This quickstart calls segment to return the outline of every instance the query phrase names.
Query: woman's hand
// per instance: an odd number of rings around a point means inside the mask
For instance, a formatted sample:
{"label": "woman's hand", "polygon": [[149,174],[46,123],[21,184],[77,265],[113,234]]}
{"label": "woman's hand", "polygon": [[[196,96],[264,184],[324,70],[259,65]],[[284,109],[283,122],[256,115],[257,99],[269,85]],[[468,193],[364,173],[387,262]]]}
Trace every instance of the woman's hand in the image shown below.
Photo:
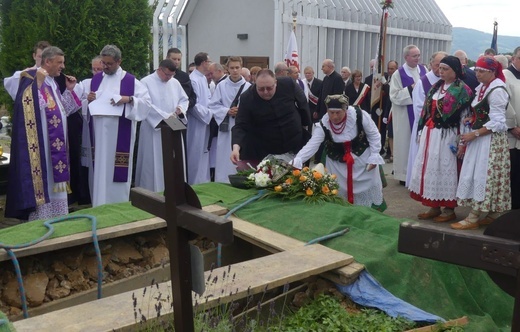
{"label": "woman's hand", "polygon": [[374,169],[376,166],[375,164],[367,164],[366,169],[367,173],[368,172]]}

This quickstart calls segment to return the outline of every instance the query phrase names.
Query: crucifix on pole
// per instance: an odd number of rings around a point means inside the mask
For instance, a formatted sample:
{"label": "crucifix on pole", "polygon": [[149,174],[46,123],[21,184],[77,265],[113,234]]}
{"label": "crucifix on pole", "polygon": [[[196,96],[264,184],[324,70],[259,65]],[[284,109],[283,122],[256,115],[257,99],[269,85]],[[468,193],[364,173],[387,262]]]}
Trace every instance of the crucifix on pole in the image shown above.
{"label": "crucifix on pole", "polygon": [[173,293],[174,315],[175,330],[189,332],[194,330],[193,319],[192,294],[192,265],[189,240],[194,239],[198,234],[225,245],[233,243],[233,231],[232,222],[221,217],[202,211],[200,202],[195,192],[184,180],[184,163],[181,131],[187,128],[175,117],[171,117],[160,123],[162,144],[165,191],[163,196],[142,188],[132,188],[130,196],[133,205],[166,220],[167,226],[167,240],[170,256],[171,281]]}

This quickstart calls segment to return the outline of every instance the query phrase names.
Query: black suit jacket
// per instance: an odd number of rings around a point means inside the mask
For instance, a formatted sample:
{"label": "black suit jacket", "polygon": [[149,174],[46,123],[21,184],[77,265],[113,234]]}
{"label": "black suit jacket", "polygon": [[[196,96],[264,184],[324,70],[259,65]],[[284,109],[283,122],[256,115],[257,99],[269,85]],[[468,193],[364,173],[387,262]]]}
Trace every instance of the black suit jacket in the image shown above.
{"label": "black suit jacket", "polygon": [[333,71],[330,75],[325,77],[323,81],[322,89],[319,97],[318,110],[317,108],[318,115],[320,119],[326,112],[326,106],[324,102],[325,98],[330,95],[342,94],[344,90],[345,86],[344,82],[340,74],[335,71]]}
{"label": "black suit jacket", "polygon": [[304,138],[304,132],[302,127],[311,125],[307,100],[301,88],[289,77],[277,77],[276,94],[269,100],[263,100],[256,91],[256,85],[252,85],[248,90],[241,95],[238,111],[232,131],[232,144],[237,144],[241,147],[240,156],[242,160],[261,160],[269,154],[280,154],[290,152],[297,153],[306,142]]}
{"label": "black suit jacket", "polygon": [[174,78],[178,80],[187,95],[189,99],[189,104],[188,108],[192,108],[196,103],[197,97],[193,89],[190,78],[189,79],[189,74],[177,68],[175,72],[175,74]]}
{"label": "black suit jacket", "polygon": [[475,72],[466,66],[463,66],[464,77],[463,80],[466,85],[467,85],[475,92],[476,87],[480,84],[477,79],[476,76]]}

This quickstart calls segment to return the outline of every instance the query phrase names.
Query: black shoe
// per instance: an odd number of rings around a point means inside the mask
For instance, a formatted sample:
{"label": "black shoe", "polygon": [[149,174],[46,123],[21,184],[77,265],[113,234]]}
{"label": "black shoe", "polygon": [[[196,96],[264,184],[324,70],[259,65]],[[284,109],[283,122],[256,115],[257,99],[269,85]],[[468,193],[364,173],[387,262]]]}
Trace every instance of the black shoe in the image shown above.
{"label": "black shoe", "polygon": [[399,181],[399,184],[403,186],[405,186],[405,181]]}

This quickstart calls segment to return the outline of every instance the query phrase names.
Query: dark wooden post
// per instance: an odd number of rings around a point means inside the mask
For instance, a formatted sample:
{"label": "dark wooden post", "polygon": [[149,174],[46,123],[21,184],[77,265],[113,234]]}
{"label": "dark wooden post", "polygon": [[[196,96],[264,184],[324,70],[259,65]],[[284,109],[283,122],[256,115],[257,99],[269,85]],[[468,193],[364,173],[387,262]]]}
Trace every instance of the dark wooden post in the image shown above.
{"label": "dark wooden post", "polygon": [[152,192],[141,188],[133,188],[130,197],[133,205],[166,220],[168,245],[170,256],[170,263],[174,310],[175,330],[186,332],[194,331],[193,318],[192,287],[191,258],[189,240],[194,238],[198,235],[202,235],[222,244],[229,244],[233,242],[233,230],[231,221],[219,217],[201,210],[201,204],[192,188],[184,180],[184,160],[182,152],[182,145],[181,136],[182,125],[178,119],[170,118],[161,127],[163,161],[165,188],[164,197]]}

